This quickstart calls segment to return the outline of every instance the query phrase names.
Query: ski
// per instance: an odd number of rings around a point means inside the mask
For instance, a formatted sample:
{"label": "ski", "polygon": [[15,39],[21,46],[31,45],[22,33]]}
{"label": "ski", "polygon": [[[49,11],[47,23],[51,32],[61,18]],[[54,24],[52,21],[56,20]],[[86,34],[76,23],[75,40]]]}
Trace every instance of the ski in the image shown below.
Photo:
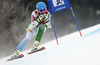
{"label": "ski", "polygon": [[9,61],[21,58],[25,57],[23,56],[25,55],[21,54],[20,55],[12,57],[9,59],[7,60]]}
{"label": "ski", "polygon": [[34,51],[29,52],[28,54],[30,54],[41,51],[45,49],[45,47],[42,47]]}

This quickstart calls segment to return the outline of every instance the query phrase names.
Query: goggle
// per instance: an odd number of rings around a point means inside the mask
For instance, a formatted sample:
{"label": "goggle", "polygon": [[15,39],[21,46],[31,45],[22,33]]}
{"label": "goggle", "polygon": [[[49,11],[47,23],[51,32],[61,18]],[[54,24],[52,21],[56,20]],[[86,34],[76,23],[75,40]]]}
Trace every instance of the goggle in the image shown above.
{"label": "goggle", "polygon": [[45,12],[47,10],[45,9],[39,9],[39,12]]}

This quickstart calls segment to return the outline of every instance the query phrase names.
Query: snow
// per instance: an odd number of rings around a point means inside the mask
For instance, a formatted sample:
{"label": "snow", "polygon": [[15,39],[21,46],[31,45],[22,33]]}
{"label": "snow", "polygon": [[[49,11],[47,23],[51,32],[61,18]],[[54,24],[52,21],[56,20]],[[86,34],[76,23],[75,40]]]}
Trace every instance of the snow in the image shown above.
{"label": "snow", "polygon": [[81,31],[83,35],[82,37],[79,36],[79,32],[76,32],[65,36],[58,39],[59,43],[59,44],[58,46],[55,40],[53,40],[45,44],[44,44],[40,46],[44,46],[47,48],[44,50],[30,55],[26,54],[31,50],[27,50],[23,52],[22,53],[26,56],[23,58],[17,59],[12,61],[8,61],[6,60],[10,58],[10,56],[2,59],[0,59],[0,65],[2,64],[3,65],[100,65],[100,40],[99,42],[100,35],[100,24],[99,24],[97,25],[96,25],[92,27],[85,29]]}

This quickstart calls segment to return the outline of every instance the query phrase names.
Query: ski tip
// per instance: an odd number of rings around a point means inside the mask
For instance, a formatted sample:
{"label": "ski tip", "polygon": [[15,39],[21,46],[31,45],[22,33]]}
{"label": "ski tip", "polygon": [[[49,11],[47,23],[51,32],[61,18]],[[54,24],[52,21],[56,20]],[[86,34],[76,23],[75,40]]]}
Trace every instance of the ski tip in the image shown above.
{"label": "ski tip", "polygon": [[45,47],[42,47],[42,49],[45,49]]}
{"label": "ski tip", "polygon": [[19,55],[22,57],[24,57],[24,55],[22,54]]}

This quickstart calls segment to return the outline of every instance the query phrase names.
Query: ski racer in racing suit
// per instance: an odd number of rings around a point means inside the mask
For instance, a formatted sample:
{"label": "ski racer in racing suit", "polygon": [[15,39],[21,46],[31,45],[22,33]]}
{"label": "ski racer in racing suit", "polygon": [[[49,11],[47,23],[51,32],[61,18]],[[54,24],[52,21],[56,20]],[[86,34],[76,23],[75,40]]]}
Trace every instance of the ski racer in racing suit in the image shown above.
{"label": "ski racer in racing suit", "polygon": [[32,12],[31,17],[31,22],[26,30],[27,30],[27,33],[25,37],[20,43],[16,49],[15,48],[14,56],[11,57],[13,57],[20,54],[20,50],[21,52],[25,46],[28,42],[30,40],[31,40],[34,35],[37,35],[35,39],[35,41],[33,45],[33,47],[31,51],[37,50],[39,46],[39,44],[43,35],[46,30],[46,29],[51,28],[51,16],[49,12],[48,10],[47,12],[46,5],[44,2],[39,2],[36,4],[36,8],[38,8]]}

